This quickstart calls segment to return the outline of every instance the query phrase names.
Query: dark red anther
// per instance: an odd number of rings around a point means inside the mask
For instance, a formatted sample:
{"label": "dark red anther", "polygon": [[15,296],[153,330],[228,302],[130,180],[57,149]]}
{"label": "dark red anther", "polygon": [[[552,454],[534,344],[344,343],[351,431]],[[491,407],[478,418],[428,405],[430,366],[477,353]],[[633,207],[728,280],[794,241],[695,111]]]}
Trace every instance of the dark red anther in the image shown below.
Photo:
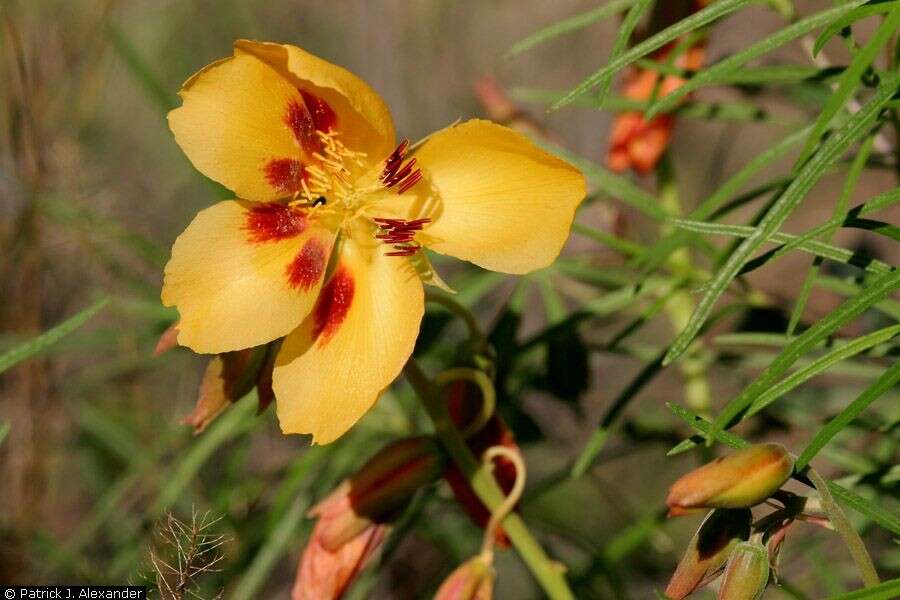
{"label": "dark red anther", "polygon": [[376,238],[393,247],[393,251],[386,253],[387,256],[412,256],[421,249],[421,245],[414,241],[416,233],[422,230],[425,225],[432,220],[428,218],[422,218],[411,220],[388,218],[373,218],[374,222],[378,225],[382,232],[375,235]]}
{"label": "dark red anther", "polygon": [[415,169],[416,159],[412,158],[404,164],[404,159],[409,146],[409,139],[404,139],[387,158],[380,179],[387,189],[397,186],[397,191],[399,195],[411,188],[422,179],[422,173],[417,167]]}

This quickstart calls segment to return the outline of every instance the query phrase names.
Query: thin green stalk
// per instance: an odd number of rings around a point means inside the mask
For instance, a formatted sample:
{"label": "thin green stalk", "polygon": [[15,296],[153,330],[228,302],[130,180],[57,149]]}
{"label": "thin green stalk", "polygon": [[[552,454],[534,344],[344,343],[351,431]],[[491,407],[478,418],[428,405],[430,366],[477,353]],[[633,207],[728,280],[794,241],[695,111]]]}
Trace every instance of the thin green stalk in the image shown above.
{"label": "thin green stalk", "polygon": [[[415,360],[411,358],[404,369],[406,377],[420,398],[434,425],[436,434],[456,465],[468,480],[472,488],[491,512],[497,509],[506,498],[488,470],[482,469],[480,463],[472,453],[451,419],[439,390],[421,369]],[[574,596],[565,579],[563,566],[549,558],[517,513],[511,513],[503,521],[503,526],[514,546],[550,600],[574,600]]]}
{"label": "thin green stalk", "polygon": [[871,587],[879,585],[880,581],[872,561],[859,535],[850,523],[843,511],[832,496],[827,482],[813,468],[807,469],[807,475],[819,493],[825,510],[828,514],[831,522],[835,529],[842,537],[853,559],[856,564],[865,587]]}
{"label": "thin green stalk", "polygon": [[[679,364],[684,380],[684,388],[685,400],[690,407],[700,412],[707,412],[711,406],[711,394],[707,377],[707,361],[703,358],[704,342],[700,339],[695,339],[686,359]],[[683,213],[671,159],[668,153],[663,156],[658,168],[660,202],[665,210],[672,215],[679,215]],[[694,300],[690,292],[682,287],[672,293],[664,309],[670,321],[676,336],[686,327],[695,308]],[[674,250],[669,257],[667,262],[672,272],[691,272],[693,267],[689,248],[685,246]],[[665,221],[661,227],[661,237],[665,238],[671,235],[676,227]]]}

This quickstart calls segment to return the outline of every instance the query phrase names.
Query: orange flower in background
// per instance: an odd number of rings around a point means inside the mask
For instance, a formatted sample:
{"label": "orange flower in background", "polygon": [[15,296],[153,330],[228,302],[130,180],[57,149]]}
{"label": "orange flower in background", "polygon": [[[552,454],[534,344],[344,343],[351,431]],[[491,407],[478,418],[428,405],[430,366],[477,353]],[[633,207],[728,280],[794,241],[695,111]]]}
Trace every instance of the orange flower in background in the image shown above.
{"label": "orange flower in background", "polygon": [[568,236],[575,209],[585,195],[585,179],[576,168],[540,150],[519,133],[487,121],[473,120],[436,132],[415,150],[405,140],[397,144],[391,114],[377,93],[351,73],[290,45],[237,41],[233,56],[209,65],[188,80],[181,91],[183,105],[169,113],[169,124],[179,145],[202,173],[231,189],[239,199],[220,202],[200,212],[176,242],[166,269],[161,300],[180,311],[178,342],[198,352],[219,353],[255,347],[285,336],[272,375],[279,420],[284,433],[310,433],[318,444],[333,441],[360,419],[398,374],[412,352],[424,309],[423,284],[438,281],[421,248],[458,257],[494,271],[521,274],[546,266],[554,260]]}
{"label": "orange flower in background", "polygon": [[[651,172],[668,146],[675,123],[674,115],[664,114],[647,121],[640,111],[629,111],[618,114],[613,123],[606,164],[612,171],[621,172],[631,169],[644,174]],[[683,84],[685,79],[672,75],[665,75],[660,82],[657,72],[644,69],[639,69],[632,72],[623,89],[623,95],[629,99],[643,101],[651,99],[655,90],[658,97],[665,97]],[[688,49],[675,59],[674,66],[683,70],[696,71],[702,67],[706,50],[702,43]],[[652,60],[663,63],[678,42],[673,42],[651,55]]]}

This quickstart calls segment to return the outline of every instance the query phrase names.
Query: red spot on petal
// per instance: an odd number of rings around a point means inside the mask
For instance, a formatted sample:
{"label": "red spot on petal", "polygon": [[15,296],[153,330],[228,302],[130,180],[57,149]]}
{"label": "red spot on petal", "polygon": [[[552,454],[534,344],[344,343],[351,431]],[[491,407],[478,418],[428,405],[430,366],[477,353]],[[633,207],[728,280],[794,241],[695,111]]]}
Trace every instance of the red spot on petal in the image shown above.
{"label": "red spot on petal", "polygon": [[272,159],[265,165],[264,170],[265,176],[269,184],[278,191],[287,194],[292,194],[302,190],[301,182],[308,176],[302,164],[299,160],[291,158]]}
{"label": "red spot on petal", "polygon": [[300,90],[301,95],[312,118],[316,130],[327,132],[332,129],[336,129],[337,123],[337,116],[334,110],[322,99],[304,90]]}
{"label": "red spot on petal", "polygon": [[317,238],[309,238],[286,270],[290,287],[307,291],[313,287],[320,279],[324,271],[327,255],[327,249],[321,240]]}
{"label": "red spot on petal", "polygon": [[312,333],[314,338],[319,340],[320,346],[326,344],[334,335],[347,316],[353,300],[355,288],[355,284],[353,276],[347,268],[341,265],[337,269],[327,284],[323,287],[313,314],[314,324]]}
{"label": "red spot on petal", "polygon": [[303,90],[298,90],[301,98],[293,98],[289,101],[284,118],[284,121],[292,131],[295,137],[303,148],[309,152],[318,152],[321,147],[321,142],[316,134],[317,130],[325,132],[335,128],[337,123],[337,117],[334,111],[323,99]]}
{"label": "red spot on petal", "polygon": [[254,243],[262,243],[272,241],[278,241],[291,238],[303,232],[306,228],[308,223],[305,215],[302,211],[296,210],[284,204],[273,202],[255,205],[246,211],[246,222],[244,229],[248,232],[250,241]]}

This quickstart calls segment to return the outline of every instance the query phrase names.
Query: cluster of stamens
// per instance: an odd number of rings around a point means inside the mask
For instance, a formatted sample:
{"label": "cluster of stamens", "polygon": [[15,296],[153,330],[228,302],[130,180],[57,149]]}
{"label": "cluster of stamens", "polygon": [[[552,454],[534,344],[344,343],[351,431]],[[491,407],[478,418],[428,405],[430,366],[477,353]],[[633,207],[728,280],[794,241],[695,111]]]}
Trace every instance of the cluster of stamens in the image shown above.
{"label": "cluster of stamens", "polygon": [[404,163],[404,159],[410,144],[408,139],[404,139],[396,148],[386,160],[384,168],[380,177],[380,180],[386,188],[396,188],[397,193],[401,194],[407,191],[422,179],[423,175],[419,169],[415,168],[416,158],[413,157]]}
{"label": "cluster of stamens", "polygon": [[373,218],[374,222],[378,225],[382,233],[377,234],[376,238],[392,246],[394,250],[385,254],[389,256],[413,256],[422,246],[413,240],[417,232],[421,231],[424,225],[430,223],[431,219],[425,218],[412,220],[383,218]]}
{"label": "cluster of stamens", "polygon": [[328,195],[339,197],[348,196],[354,188],[349,178],[350,172],[346,165],[347,161],[351,161],[359,165],[364,165],[365,152],[351,151],[337,138],[337,134],[332,130],[325,132],[316,129],[316,134],[320,142],[320,151],[312,152],[311,156],[317,160],[319,164],[308,164],[303,166],[308,176],[301,179],[301,188],[300,195],[308,203],[314,203],[318,198]]}

